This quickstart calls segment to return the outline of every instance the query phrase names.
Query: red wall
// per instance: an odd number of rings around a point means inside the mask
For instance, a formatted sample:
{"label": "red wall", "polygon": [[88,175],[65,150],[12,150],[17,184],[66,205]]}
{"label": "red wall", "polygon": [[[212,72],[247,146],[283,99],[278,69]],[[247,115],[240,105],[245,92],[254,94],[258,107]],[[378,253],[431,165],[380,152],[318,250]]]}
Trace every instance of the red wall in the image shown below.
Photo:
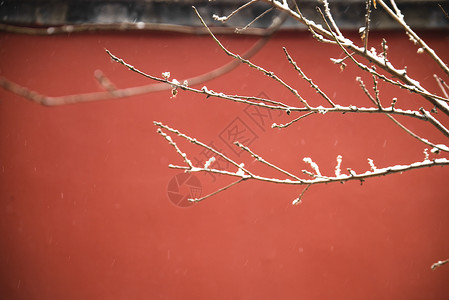
{"label": "red wall", "polygon": [[[367,158],[372,158],[378,167],[424,160],[423,147],[384,116],[339,114],[314,115],[285,130],[272,130],[269,125],[289,121],[290,117],[262,111],[264,118],[259,120],[246,106],[182,92],[172,100],[169,90],[130,98],[56,107],[43,107],[0,89],[0,299],[449,299],[449,266],[430,271],[431,263],[449,257],[449,168],[430,168],[359,182],[311,186],[299,207],[290,205],[303,188],[246,182],[205,201],[188,207],[177,206],[169,199],[168,192],[176,192],[176,186],[168,183],[181,172],[167,168],[168,163],[183,163],[174,151],[157,133],[153,121],[161,121],[223,150],[233,159],[246,162],[246,166],[273,177],[275,173],[228,147],[228,131],[241,130],[255,152],[296,174],[306,167],[301,158],[309,156],[320,165],[322,174],[333,174],[336,155],[343,155],[343,170],[349,167],[360,173],[369,170]],[[102,90],[92,75],[99,68],[120,88],[151,83],[109,59],[104,48],[157,77],[167,70],[179,81],[214,69],[230,61],[209,37],[151,33],[93,34],[40,37],[2,33],[0,37],[0,75],[38,92],[54,96]],[[281,47],[285,45],[298,64],[326,92],[340,104],[371,105],[354,80],[360,73],[351,65],[343,72],[329,61],[329,57],[342,57],[341,50],[320,45],[305,33],[278,34],[254,57],[254,61],[284,77],[315,105],[326,104],[299,77],[284,58]],[[260,94],[292,104],[299,103],[285,89],[244,65],[231,72],[204,84],[216,91],[254,95]],[[416,54],[416,49],[401,32],[370,34],[371,44],[380,50],[380,37],[387,35],[391,61],[399,66],[408,65],[408,71],[432,91],[438,91],[431,74],[439,71],[427,56]],[[417,108],[424,105],[419,98],[380,83],[382,101],[389,106],[392,97],[398,96],[398,106]],[[448,31],[423,34],[427,41],[448,61]],[[230,182],[227,178],[195,174],[204,195]],[[418,133],[436,142],[445,142],[444,137],[426,124],[400,119]],[[241,52],[249,48],[258,38],[225,36],[222,42],[232,50]],[[210,157],[199,148],[179,143],[198,160]],[[184,184],[178,194],[187,194],[189,186]],[[372,79],[364,77],[370,87]]]}

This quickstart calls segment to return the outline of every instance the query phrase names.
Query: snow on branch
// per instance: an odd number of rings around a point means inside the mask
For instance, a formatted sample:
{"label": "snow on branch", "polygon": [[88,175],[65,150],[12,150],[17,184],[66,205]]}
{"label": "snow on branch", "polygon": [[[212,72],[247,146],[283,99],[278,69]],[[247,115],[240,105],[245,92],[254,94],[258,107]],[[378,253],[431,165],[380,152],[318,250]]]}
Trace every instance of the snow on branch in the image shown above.
{"label": "snow on branch", "polygon": [[432,264],[431,269],[434,270],[439,267],[445,264],[449,263],[449,259],[446,259],[446,260],[435,262],[437,263]]}
{"label": "snow on branch", "polygon": [[448,77],[449,75],[449,69],[448,65],[444,62],[442,60],[436,53],[433,49],[426,44],[424,40],[419,37],[407,24],[404,19],[404,16],[398,8],[394,0],[390,0],[393,10],[382,0],[378,0],[379,3],[392,18],[399,24],[403,27],[406,33],[410,38],[413,43],[418,45],[426,52],[431,56],[433,60],[437,62],[441,69],[445,72]]}
{"label": "snow on branch", "polygon": [[[160,122],[153,122],[158,127],[158,133],[167,140],[170,145],[174,147],[186,164],[187,165],[169,165],[170,168],[181,169],[187,172],[206,172],[224,175],[230,177],[238,177],[237,181],[201,199],[190,199],[190,201],[200,201],[209,197],[217,194],[241,182],[249,180],[288,185],[306,185],[308,187],[312,185],[338,182],[340,183],[353,180],[363,182],[366,178],[377,177],[427,167],[449,165],[449,159],[443,158],[430,160],[427,155],[424,160],[405,165],[394,165],[382,168],[375,167],[373,160],[367,159],[371,169],[359,174],[348,167],[348,175],[341,172],[341,166],[342,156],[337,156],[337,165],[335,169],[335,175],[329,176],[322,175],[317,164],[309,157],[303,158],[304,162],[310,165],[314,172],[310,172],[306,170],[301,171],[305,174],[312,177],[312,179],[302,178],[269,162],[246,146],[236,141],[235,146],[244,150],[259,162],[274,169],[289,178],[281,177],[268,177],[254,172],[244,167],[244,162],[238,162],[216,149],[176,129],[170,127]],[[220,157],[234,166],[235,171],[231,171],[211,168],[211,163],[215,158],[209,159],[204,166],[195,166],[184,152],[182,152],[176,143],[164,130],[174,134],[187,141],[207,150],[215,155]]]}
{"label": "snow on branch", "polygon": [[[303,106],[292,106],[280,101],[275,101],[268,99],[238,95],[229,95],[224,93],[211,90],[204,86],[200,89],[194,88],[180,83],[176,80],[170,80],[165,76],[160,77],[148,74],[127,63],[122,59],[114,55],[108,49],[106,51],[114,61],[126,66],[130,70],[152,80],[169,84],[174,88],[205,95],[207,98],[212,97],[264,108],[275,110],[280,110],[285,112],[289,115],[293,112],[310,112],[323,114],[330,113],[373,113],[401,115],[410,117],[426,121],[430,121],[429,116],[418,110],[406,110],[389,107],[383,108],[380,111],[378,107],[360,107],[352,105],[346,106],[338,105],[334,105],[330,107],[305,105]],[[236,58],[253,66],[259,71],[273,75],[273,72],[269,72],[247,60],[237,56]],[[286,84],[283,84],[288,90],[294,89]],[[312,83],[312,88],[318,88],[318,86]],[[307,104],[301,96],[302,103]],[[276,77],[281,81],[280,78],[274,75]]]}
{"label": "snow on branch", "polygon": [[[364,71],[370,73],[391,84],[418,94],[424,97],[433,104],[445,114],[449,116],[449,107],[447,104],[448,99],[431,93],[421,86],[419,82],[408,75],[406,70],[394,67],[383,55],[379,55],[371,50],[367,51],[368,45],[359,46],[353,41],[344,36],[338,34],[339,31],[334,32],[328,22],[324,13],[318,7],[318,11],[322,16],[325,26],[316,23],[306,18],[296,5],[296,10],[293,10],[277,1],[267,0],[263,0],[275,8],[288,14],[293,18],[307,26],[312,35],[320,42],[336,44],[343,49],[347,56],[349,56],[358,67]],[[368,61],[379,67],[391,75],[391,79],[379,73],[354,59],[353,56],[355,54],[366,59]],[[425,42],[417,35],[413,32],[413,36],[420,44],[425,45],[429,53],[435,53],[435,55],[431,55],[438,65],[445,69],[444,66],[447,66]],[[393,17],[394,20],[403,26],[404,21],[397,17]],[[379,1],[383,7],[388,8],[382,1]],[[327,5],[328,0],[323,0],[323,4]],[[393,16],[397,14],[386,11]],[[397,77],[398,80],[392,79]],[[352,50],[353,54],[349,54]],[[407,33],[410,30],[406,29]],[[337,25],[331,24],[335,27]],[[449,73],[445,71],[448,76]]]}
{"label": "snow on branch", "polygon": [[[387,59],[387,48],[385,38],[382,43],[382,53],[378,56],[374,48],[368,51],[368,34],[372,1],[367,1],[366,25],[364,29],[363,47],[357,46],[343,35],[334,21],[331,14],[328,2],[324,1],[325,14],[318,7],[318,11],[322,16],[325,26],[319,25],[305,18],[296,5],[296,12],[288,6],[287,2],[267,1],[275,8],[288,13],[307,25],[314,36],[321,35],[325,36],[326,41],[330,41],[342,49],[346,55],[344,59],[334,61],[339,64],[344,64],[343,60],[348,59],[363,71],[370,74],[373,78],[374,97],[360,78],[356,78],[362,89],[374,106],[370,107],[351,106],[342,106],[334,102],[319,86],[306,76],[285,48],[283,49],[288,61],[305,81],[324,99],[327,105],[312,106],[307,100],[300,96],[299,92],[274,73],[232,52],[224,46],[212,32],[196,9],[194,10],[203,25],[217,44],[226,54],[256,70],[276,81],[298,98],[302,106],[292,106],[277,100],[259,99],[252,97],[226,94],[210,90],[206,87],[199,89],[184,87],[187,91],[204,94],[208,97],[212,97],[270,109],[285,111],[289,115],[303,113],[286,124],[273,124],[272,128],[284,128],[292,125],[300,120],[317,113],[323,114],[335,112],[346,113],[379,113],[387,116],[402,129],[420,142],[432,147],[431,153],[449,152],[449,146],[433,143],[419,136],[407,128],[392,116],[397,115],[407,116],[428,122],[449,138],[449,130],[430,112],[422,108],[418,110],[405,110],[395,107],[397,99],[393,99],[390,107],[385,107],[381,103],[378,79],[382,80],[389,84],[417,93],[442,110],[444,114],[449,114],[447,107],[448,98],[442,81],[437,79],[445,96],[440,96],[430,93],[421,86],[419,82],[409,77],[405,69],[396,69]],[[362,173],[357,173],[349,167],[346,174],[341,170],[342,156],[338,156],[334,175],[326,176],[321,173],[318,164],[309,157],[303,159],[305,163],[309,164],[313,172],[302,169],[302,173],[313,178],[301,178],[299,174],[295,174],[279,167],[275,164],[267,161],[248,147],[239,142],[235,142],[236,146],[245,151],[259,162],[268,166],[288,178],[279,177],[273,178],[254,173],[244,168],[244,164],[234,160],[217,150],[159,122],[154,123],[159,127],[169,131],[197,145],[206,149],[225,160],[235,167],[235,171],[231,171],[211,168],[213,157],[203,166],[193,166],[188,163],[184,166],[169,165],[171,168],[182,169],[188,172],[207,172],[240,178],[237,181],[205,197],[206,198],[225,190],[243,181],[253,180],[281,184],[306,186],[298,198],[293,201],[294,205],[299,203],[303,195],[311,186],[316,184],[357,180],[362,182],[366,179],[425,167],[449,165],[449,161],[445,158],[430,159],[426,148],[424,160],[404,165],[394,165],[381,168],[376,166],[373,160],[368,158],[368,170]],[[356,59],[355,55],[365,58],[375,66],[368,66]],[[250,1],[222,20],[224,21],[255,1]],[[391,78],[376,71],[376,66],[380,66]],[[112,58],[133,70],[123,60]],[[183,152],[177,151],[181,156]]]}

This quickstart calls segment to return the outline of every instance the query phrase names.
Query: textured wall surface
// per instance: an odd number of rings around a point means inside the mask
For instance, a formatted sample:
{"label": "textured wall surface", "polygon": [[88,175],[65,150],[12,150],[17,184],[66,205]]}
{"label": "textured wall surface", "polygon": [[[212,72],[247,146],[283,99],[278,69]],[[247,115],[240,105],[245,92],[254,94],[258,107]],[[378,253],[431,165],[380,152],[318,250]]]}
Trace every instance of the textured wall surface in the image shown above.
{"label": "textured wall surface", "polygon": [[[340,114],[314,115],[285,130],[270,129],[271,124],[286,122],[291,117],[180,91],[175,99],[168,90],[129,98],[45,108],[6,91],[0,91],[0,299],[449,299],[449,266],[430,271],[430,264],[449,257],[449,168],[430,168],[359,182],[311,186],[299,207],[290,205],[303,188],[246,182],[201,203],[188,206],[182,197],[191,193],[204,195],[231,182],[226,177],[197,174],[189,177],[166,167],[170,163],[182,164],[182,160],[157,133],[153,121],[162,121],[220,149],[249,167],[271,176],[275,174],[232,146],[232,140],[239,139],[265,158],[297,174],[306,167],[301,158],[309,156],[320,165],[322,174],[333,174],[336,155],[343,155],[343,170],[349,167],[358,172],[369,170],[367,158],[372,158],[378,167],[422,161],[424,148],[384,116]],[[209,37],[154,33],[93,34],[38,37],[2,33],[0,37],[0,75],[40,93],[53,96],[102,91],[93,74],[99,68],[119,89],[152,83],[111,60],[104,48],[143,70],[157,76],[166,71],[180,81],[212,70],[230,61]],[[354,80],[360,73],[351,65],[342,72],[328,57],[343,57],[339,50],[318,44],[305,33],[277,34],[252,60],[285,77],[310,103],[326,105],[284,59],[281,47],[285,46],[307,74],[340,104],[371,105]],[[246,66],[241,66],[231,72],[203,84],[216,91],[265,96],[293,104],[297,101],[288,91]],[[405,35],[399,32],[383,32],[389,44],[391,61],[399,66],[408,65],[408,71],[432,91],[439,91],[432,74],[439,71],[428,57],[418,54]],[[418,97],[380,84],[380,97],[388,106],[394,96],[398,97],[398,107],[419,107],[424,105]],[[449,61],[447,32],[424,33],[425,39]],[[236,53],[247,50],[258,38],[225,36],[222,42]],[[437,142],[445,139],[431,127],[416,121],[403,120],[409,127]],[[179,142],[195,161],[204,162],[211,155],[192,145]],[[380,51],[381,34],[370,33],[371,43]]]}

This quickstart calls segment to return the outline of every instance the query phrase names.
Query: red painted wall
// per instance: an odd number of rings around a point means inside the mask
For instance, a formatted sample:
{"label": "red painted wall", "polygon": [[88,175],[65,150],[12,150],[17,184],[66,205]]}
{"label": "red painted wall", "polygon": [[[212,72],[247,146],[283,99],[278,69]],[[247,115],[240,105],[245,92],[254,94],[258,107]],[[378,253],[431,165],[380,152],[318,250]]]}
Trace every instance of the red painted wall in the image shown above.
{"label": "red painted wall", "polygon": [[[431,263],[449,257],[449,168],[432,168],[368,180],[362,185],[358,182],[312,186],[299,206],[290,205],[303,188],[246,182],[205,201],[188,207],[181,207],[170,201],[168,191],[176,193],[177,184],[169,183],[180,172],[166,167],[170,163],[183,163],[174,151],[157,133],[153,121],[161,121],[215,146],[249,167],[271,176],[275,174],[229,146],[229,133],[236,129],[257,153],[296,174],[306,167],[301,158],[309,156],[320,165],[322,174],[333,174],[336,155],[343,155],[343,168],[363,172],[369,169],[368,156],[380,167],[424,160],[423,147],[384,116],[339,114],[314,115],[285,130],[272,130],[269,125],[289,121],[290,117],[264,111],[262,120],[247,106],[181,92],[172,100],[169,90],[130,98],[56,107],[43,107],[0,89],[0,299],[447,299],[449,295],[449,266],[430,271]],[[119,87],[139,86],[150,82],[109,59],[104,48],[154,76],[168,71],[179,81],[214,69],[230,61],[209,37],[151,33],[93,34],[40,37],[2,33],[0,37],[0,75],[38,92],[54,96],[102,90],[93,77],[94,70],[100,69]],[[325,104],[295,72],[284,58],[281,47],[285,46],[307,74],[340,104],[371,105],[356,83],[357,70],[351,65],[343,72],[329,61],[329,57],[342,57],[341,50],[319,44],[304,33],[283,33],[274,37],[252,60],[282,76],[313,104]],[[263,94],[293,104],[298,101],[279,85],[244,65],[231,72],[204,84],[216,91],[254,95]],[[431,74],[439,71],[428,57],[416,54],[416,49],[401,32],[370,33],[371,44],[380,51],[380,38],[386,35],[390,50],[389,59],[400,66],[408,65],[408,71],[432,91],[438,91]],[[394,96],[398,97],[398,107],[419,107],[424,105],[418,97],[380,84],[382,101],[388,106]],[[227,178],[194,173],[203,196],[230,182]],[[448,36],[446,32],[424,33],[425,39],[448,61]],[[241,52],[249,48],[258,38],[225,36],[223,41],[232,51]],[[411,128],[437,142],[445,139],[432,128],[419,122],[403,120]],[[198,162],[210,157],[199,148],[180,143]],[[182,185],[178,194],[185,195],[192,186]],[[365,82],[371,86],[371,78],[364,76]]]}

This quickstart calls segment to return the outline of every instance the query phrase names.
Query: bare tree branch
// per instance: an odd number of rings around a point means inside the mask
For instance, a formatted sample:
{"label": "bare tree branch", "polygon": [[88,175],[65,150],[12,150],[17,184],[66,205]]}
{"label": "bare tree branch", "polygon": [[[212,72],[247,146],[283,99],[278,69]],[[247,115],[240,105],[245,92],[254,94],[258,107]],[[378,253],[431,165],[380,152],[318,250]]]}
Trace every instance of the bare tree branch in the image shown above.
{"label": "bare tree branch", "polygon": [[331,24],[334,31],[335,31],[338,36],[343,37],[343,36],[340,31],[337,25],[334,20],[332,15],[330,11],[329,4],[327,0],[323,0],[323,5],[325,9],[325,13]]}
{"label": "bare tree branch", "polygon": [[395,12],[392,11],[389,6],[385,4],[384,0],[378,0],[379,3],[392,18],[399,24],[403,27],[406,32],[410,37],[415,44],[417,44],[427,52],[437,63],[446,74],[449,77],[449,69],[446,63],[443,62],[440,57],[436,54],[434,50],[427,45],[405,22],[402,14],[396,5],[395,0],[390,0]]}
{"label": "bare tree branch", "polygon": [[[237,146],[244,149],[259,161],[294,179],[271,178],[256,174],[245,168],[243,163],[239,163],[217,150],[196,139],[189,136],[160,122],[153,122],[158,128],[167,130],[192,143],[208,150],[233,165],[237,170],[233,172],[231,171],[210,168],[209,166],[195,166],[187,163],[187,166],[169,165],[169,167],[177,169],[182,169],[188,172],[207,172],[240,178],[246,180],[253,180],[272,183],[291,185],[309,185],[339,182],[339,183],[352,180],[363,181],[368,178],[403,172],[426,167],[449,165],[449,159],[443,158],[429,160],[427,156],[423,161],[416,162],[406,165],[397,165],[381,168],[375,167],[373,161],[370,160],[371,170],[358,174],[352,170],[348,169],[349,174],[342,174],[337,171],[335,176],[325,176],[320,173],[317,165],[309,158],[303,159],[307,162],[315,169],[315,174],[303,169],[303,173],[312,177],[314,179],[303,179],[268,162],[259,155],[254,152],[240,143],[236,143]],[[180,150],[176,152],[185,160],[189,159],[185,157],[183,152]],[[166,135],[162,135],[160,129],[158,131],[163,137],[167,139]],[[169,141],[174,143],[171,137]]]}
{"label": "bare tree branch", "polygon": [[314,84],[312,80],[307,77],[302,70],[298,67],[296,63],[292,58],[285,47],[283,47],[283,49],[285,53],[290,64],[292,64],[296,71],[300,74],[302,78],[308,82],[311,86],[313,88],[317,91],[317,93],[321,95],[332,107],[335,107],[336,106],[334,102],[315,84]]}
{"label": "bare tree branch", "polygon": [[362,31],[362,39],[364,42],[364,46],[365,54],[368,48],[368,39],[370,27],[370,23],[371,5],[371,0],[366,0],[366,7],[365,22],[365,26],[363,30]]}
{"label": "bare tree branch", "polygon": [[[267,99],[256,98],[264,102],[260,102],[250,101],[255,98],[244,96],[236,95],[228,95],[221,92],[217,92],[210,90],[205,86],[200,89],[193,88],[182,83],[174,79],[171,81],[167,78],[154,76],[146,73],[129,64],[122,59],[114,55],[109,50],[105,50],[113,60],[125,66],[130,70],[152,80],[168,84],[173,88],[181,88],[179,89],[201,94],[203,94],[208,97],[214,97],[235,102],[256,106],[269,109],[285,111],[288,114],[295,112],[315,112],[323,114],[336,112],[339,113],[386,113],[402,115],[426,121],[429,118],[419,111],[396,109],[398,108],[385,108],[380,110],[376,107],[360,107],[352,105],[348,106],[335,105],[334,107],[327,107],[319,106],[313,107],[309,105],[306,107],[291,106],[281,102]],[[242,58],[238,58],[236,59],[243,60]]]}
{"label": "bare tree branch", "polygon": [[279,124],[273,123],[271,127],[274,128],[285,128],[304,118],[316,113],[315,111],[311,111],[298,117],[287,123],[283,124]]}
{"label": "bare tree branch", "polygon": [[268,162],[260,156],[250,150],[250,148],[238,142],[235,142],[235,145],[247,152],[258,161],[290,177],[291,177],[296,180],[301,181],[301,179],[295,175],[294,175],[287,171],[273,164]]}
{"label": "bare tree branch", "polygon": [[312,185],[308,184],[310,185],[307,185],[298,197],[299,198],[294,199],[292,203],[292,205],[299,205],[297,204],[301,203],[302,198],[305,193],[310,187]]}

